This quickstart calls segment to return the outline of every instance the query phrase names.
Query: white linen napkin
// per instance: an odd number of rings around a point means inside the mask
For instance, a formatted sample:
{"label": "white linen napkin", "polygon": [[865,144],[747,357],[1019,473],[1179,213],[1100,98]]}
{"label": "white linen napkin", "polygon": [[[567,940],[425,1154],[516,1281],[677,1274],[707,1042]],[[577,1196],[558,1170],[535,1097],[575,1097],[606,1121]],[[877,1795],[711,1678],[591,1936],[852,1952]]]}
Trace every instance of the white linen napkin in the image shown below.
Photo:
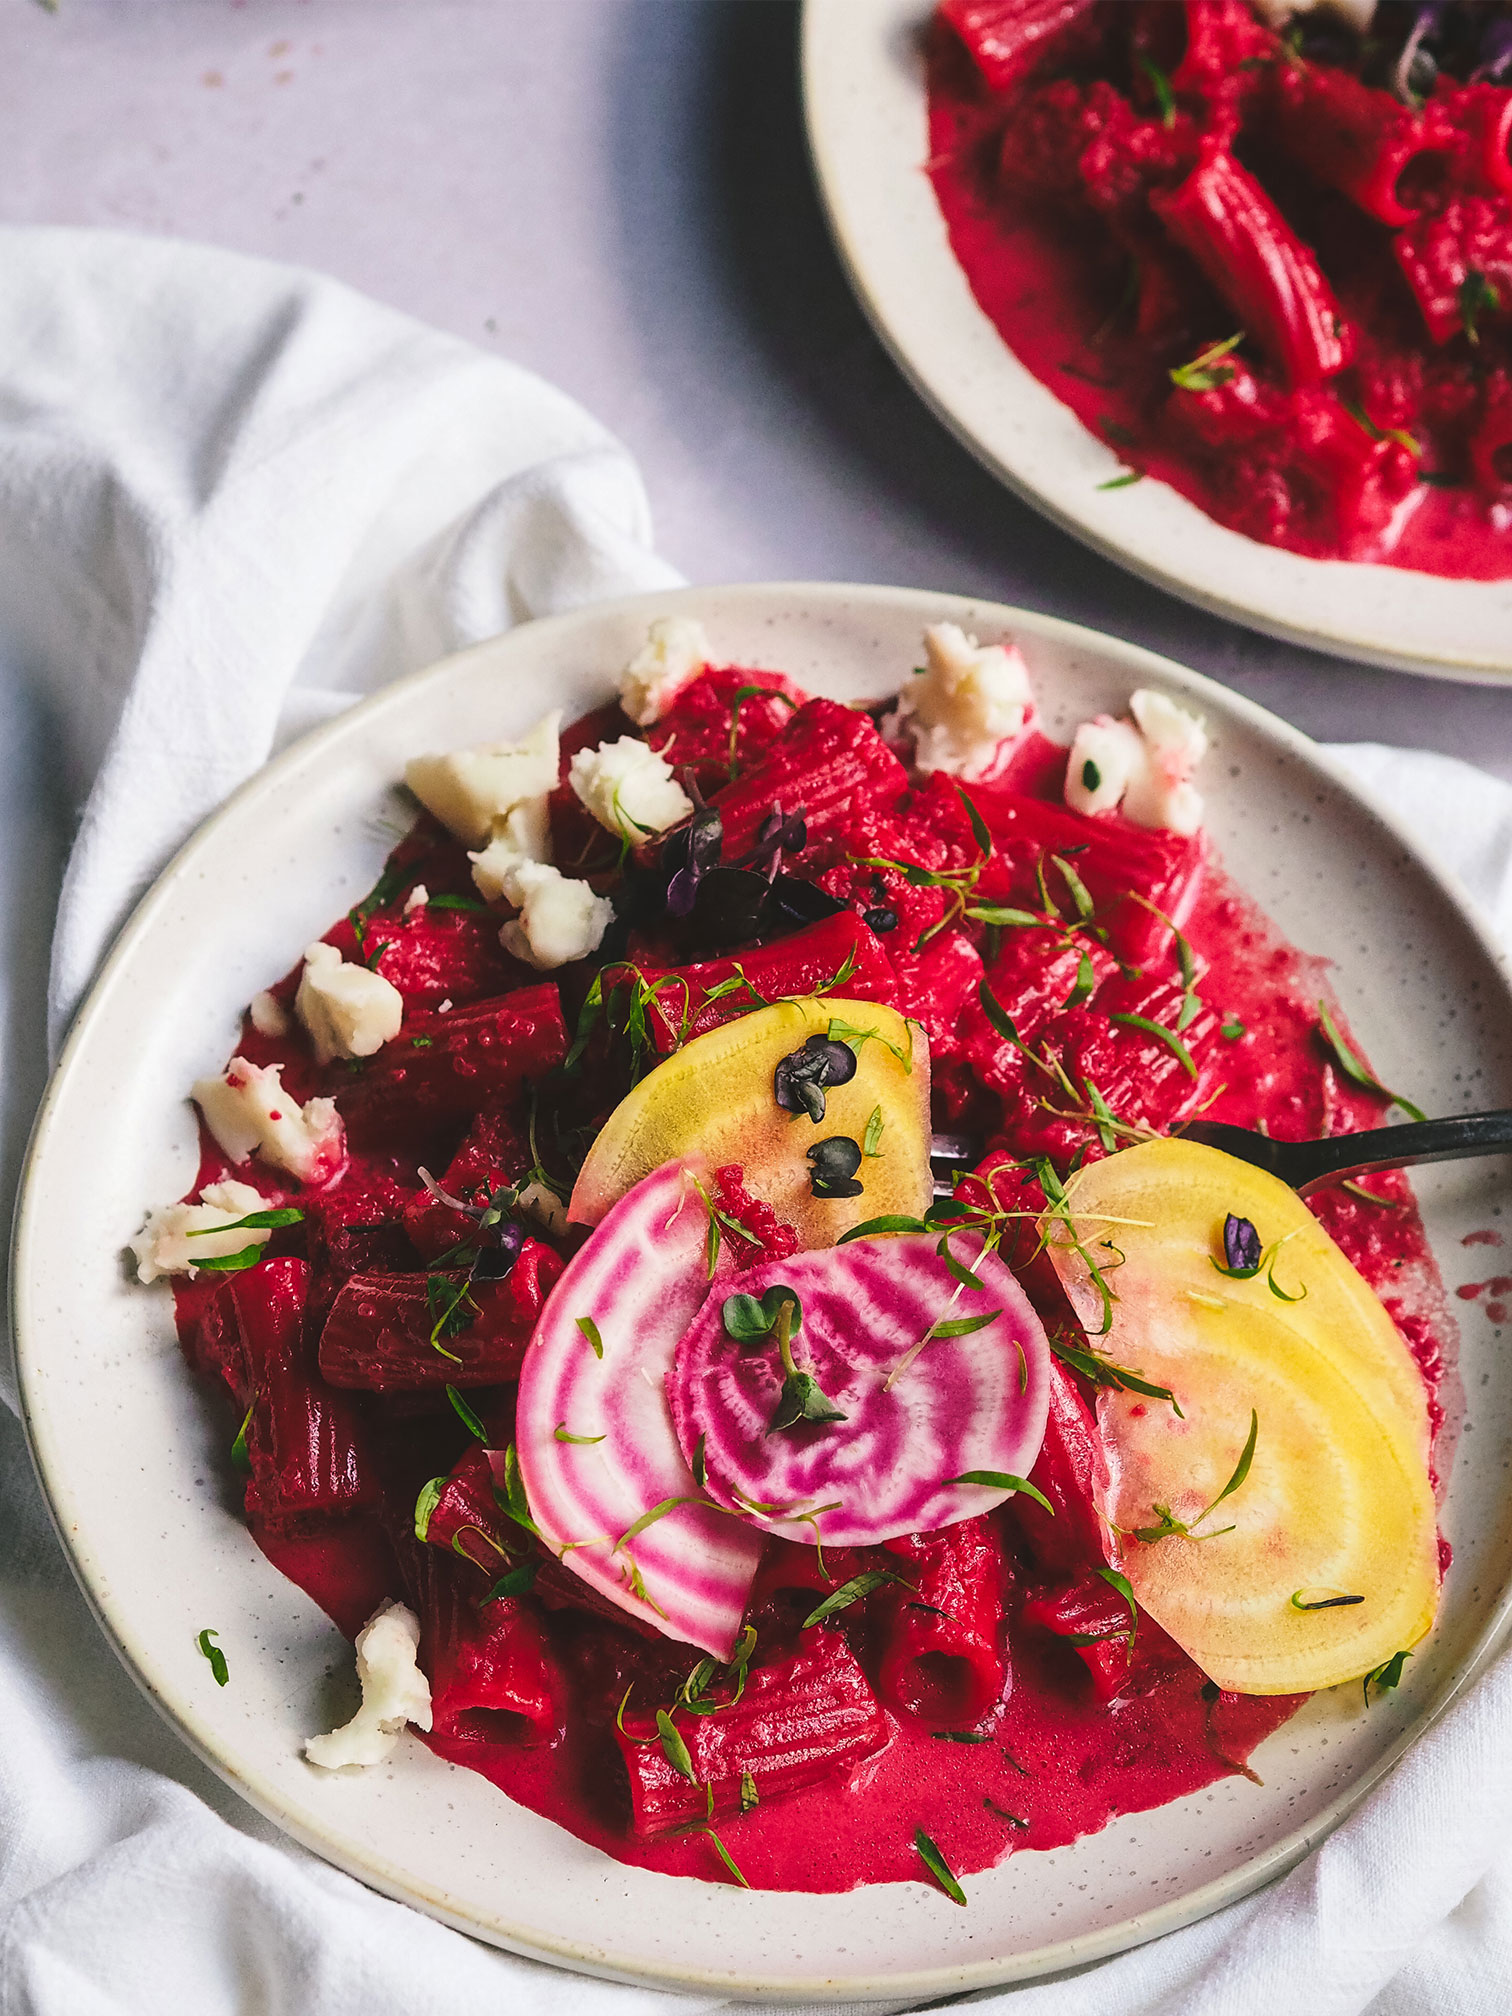
{"label": "white linen napkin", "polygon": [[[395,674],[531,616],[678,579],[651,551],[647,507],[634,464],[586,414],[550,386],[319,279],[228,255],[96,233],[0,230],[0,1018],[0,1187],[9,1196],[45,1059],[41,1009],[54,890],[62,882],[49,997],[56,1038],[126,909],[179,841],[282,740]],[[0,2009],[15,2016],[227,2016],[256,2009],[308,2016],[437,2016],[506,2008],[523,2016],[666,2016],[733,2005],[592,1981],[492,1951],[367,1890],[284,1839],[200,1765],[135,1690],[93,1622],[53,1539],[13,1413],[0,1413]],[[1512,1977],[1512,1662],[1502,1661],[1319,1852],[1282,1884],[1182,1933],[1072,1975],[976,1999],[1013,2016],[1491,2016]],[[1446,758],[1364,747],[1334,752],[1402,811],[1512,939],[1512,788]]]}

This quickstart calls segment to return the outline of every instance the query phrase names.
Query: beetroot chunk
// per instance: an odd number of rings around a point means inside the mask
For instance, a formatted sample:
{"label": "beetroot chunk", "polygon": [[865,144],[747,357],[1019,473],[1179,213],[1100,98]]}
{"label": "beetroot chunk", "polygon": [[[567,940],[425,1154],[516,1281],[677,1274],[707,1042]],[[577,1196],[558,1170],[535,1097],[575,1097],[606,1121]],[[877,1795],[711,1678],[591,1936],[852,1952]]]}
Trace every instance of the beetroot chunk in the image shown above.
{"label": "beetroot chunk", "polygon": [[889,1705],[939,1726],[971,1727],[1002,1699],[1009,1680],[1003,1615],[1010,1573],[997,1523],[982,1515],[932,1533],[903,1537],[884,1543],[909,1585],[888,1590],[886,1639],[879,1674],[879,1692]]}
{"label": "beetroot chunk", "polygon": [[1096,1699],[1106,1704],[1124,1689],[1131,1673],[1132,1655],[1129,1639],[1133,1619],[1126,1599],[1103,1579],[1091,1577],[1057,1590],[1036,1593],[1025,1602],[1021,1615],[1024,1623],[1037,1625],[1072,1643],[1091,1677]]}
{"label": "beetroot chunk", "polygon": [[227,1290],[236,1315],[246,1377],[253,1396],[244,1438],[251,1476],[246,1495],[248,1514],[282,1530],[297,1529],[377,1504],[380,1496],[376,1472],[366,1448],[361,1421],[349,1396],[329,1390],[319,1378],[304,1333],[304,1316],[311,1272],[303,1260],[271,1260],[236,1277]]}
{"label": "beetroot chunk", "polygon": [[706,796],[731,781],[731,729],[734,733],[734,767],[737,774],[753,767],[781,735],[794,711],[809,697],[781,673],[709,667],[677,693],[664,715],[647,733],[646,740],[680,773],[689,766]]}
{"label": "beetroot chunk", "polygon": [[354,1146],[394,1150],[397,1144],[422,1145],[439,1130],[467,1120],[486,1103],[509,1099],[564,1058],[567,1040],[556,986],[544,984],[442,1013],[416,1012],[407,1017],[403,1032],[338,1090],[338,1100]]}
{"label": "beetroot chunk", "polygon": [[808,849],[822,852],[825,839],[843,835],[857,806],[867,800],[893,805],[907,789],[908,776],[867,715],[831,701],[817,698],[799,709],[760,762],[714,796],[723,821],[724,858],[731,862],[754,847],[760,827],[775,804],[790,814],[801,809],[808,824]]}
{"label": "beetroot chunk", "polygon": [[[447,1325],[430,1341],[439,1317],[467,1277],[457,1269],[429,1275],[352,1274],[338,1293],[320,1337],[319,1360],[322,1374],[332,1386],[387,1392],[454,1385],[461,1387],[493,1385],[516,1377],[539,1311],[564,1265],[551,1248],[528,1238],[513,1268],[504,1280],[473,1279],[455,1312],[464,1325],[451,1335]],[[446,1284],[432,1292],[430,1282]]]}
{"label": "beetroot chunk", "polygon": [[421,1661],[431,1682],[433,1735],[451,1743],[532,1747],[556,1742],[565,1726],[561,1686],[540,1621],[526,1603],[513,1597],[484,1602],[479,1609],[460,1592],[448,1563],[429,1555],[423,1569]]}
{"label": "beetroot chunk", "polygon": [[714,1819],[739,1813],[743,1773],[752,1774],[762,1804],[844,1772],[888,1744],[888,1721],[857,1662],[838,1633],[827,1633],[822,1644],[750,1673],[743,1697],[714,1714],[684,1718],[676,1726],[686,1745],[697,1783],[690,1783],[666,1757],[652,1716],[627,1713],[616,1737],[629,1779],[634,1831],[643,1840],[708,1817],[708,1788],[712,1789]]}

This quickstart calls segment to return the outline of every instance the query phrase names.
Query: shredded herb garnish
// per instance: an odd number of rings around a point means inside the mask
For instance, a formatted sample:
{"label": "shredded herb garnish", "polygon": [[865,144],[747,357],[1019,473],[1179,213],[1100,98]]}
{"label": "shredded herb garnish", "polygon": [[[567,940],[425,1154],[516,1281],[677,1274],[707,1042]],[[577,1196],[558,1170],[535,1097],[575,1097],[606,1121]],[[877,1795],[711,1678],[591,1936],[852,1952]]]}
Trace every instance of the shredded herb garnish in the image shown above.
{"label": "shredded herb garnish", "polygon": [[1320,1029],[1340,1069],[1355,1083],[1376,1093],[1398,1107],[1413,1120],[1422,1123],[1426,1118],[1424,1111],[1410,1100],[1384,1086],[1346,1043],[1325,1000],[1320,998],[1317,1003]]}
{"label": "shredded herb garnish", "polygon": [[1495,313],[1501,305],[1499,290],[1484,273],[1472,268],[1467,273],[1458,290],[1458,302],[1462,326],[1470,344],[1478,346],[1480,339],[1479,322],[1481,315]]}
{"label": "shredded herb garnish", "polygon": [[867,1571],[849,1580],[822,1600],[803,1621],[800,1628],[805,1630],[819,1624],[890,1583],[910,1586],[903,1577],[888,1571]]}
{"label": "shredded herb garnish", "polygon": [[449,1480],[446,1476],[436,1476],[427,1481],[421,1488],[416,1500],[414,1516],[414,1529],[417,1540],[423,1542],[427,1540],[430,1521],[437,1504]]}
{"label": "shredded herb garnish", "polygon": [[1365,1675],[1362,1683],[1365,1703],[1369,1705],[1371,1685],[1375,1686],[1378,1694],[1395,1689],[1400,1683],[1405,1662],[1413,1654],[1409,1651],[1404,1650],[1398,1652],[1380,1666]]}
{"label": "shredded herb garnish", "polygon": [[1135,1644],[1138,1621],[1138,1611],[1131,1583],[1121,1571],[1107,1566],[1100,1566],[1094,1571],[1104,1580],[1123,1598],[1129,1609],[1130,1623],[1126,1636],[1126,1641],[1131,1655]]}
{"label": "shredded herb garnish", "polygon": [[[189,1231],[188,1238],[206,1237],[246,1229],[273,1229],[302,1222],[306,1215],[303,1209],[296,1207],[279,1207],[254,1212],[223,1225],[199,1228]],[[214,1263],[202,1262],[196,1264],[209,1265]]]}
{"label": "shredded herb garnish", "polygon": [[217,1685],[223,1687],[228,1684],[229,1670],[225,1655],[217,1644],[213,1642],[218,1636],[218,1632],[207,1628],[199,1633],[196,1640],[199,1651],[209,1663]]}
{"label": "shredded herb garnish", "polygon": [[454,1385],[446,1384],[445,1391],[449,1402],[464,1426],[481,1443],[487,1447],[490,1435],[479,1417]]}
{"label": "shredded herb garnish", "polygon": [[1236,366],[1223,361],[1243,342],[1246,332],[1240,331],[1231,337],[1210,346],[1188,364],[1172,368],[1169,373],[1172,383],[1180,389],[1195,392],[1212,391],[1231,381],[1236,376]]}
{"label": "shredded herb garnish", "polygon": [[512,1568],[495,1582],[480,1601],[480,1605],[524,1595],[531,1590],[539,1573],[540,1563],[534,1559],[529,1559]]}
{"label": "shredded herb garnish", "polygon": [[1250,1429],[1243,1451],[1229,1480],[1197,1518],[1189,1523],[1176,1519],[1167,1506],[1156,1503],[1153,1508],[1159,1520],[1155,1525],[1131,1529],[1131,1537],[1145,1544],[1153,1544],[1167,1537],[1183,1537],[1202,1542],[1235,1530],[1233,1525],[1202,1535],[1196,1531],[1216,1508],[1242,1486],[1250,1471],[1258,1436],[1258,1414],[1252,1409]]}
{"label": "shredded herb garnish", "polygon": [[657,1709],[655,1719],[663,1753],[671,1766],[689,1782],[695,1785],[699,1783],[686,1743],[666,1710]]}
{"label": "shredded herb garnish", "polygon": [[1027,1830],[1031,1824],[1028,1818],[1014,1814],[1000,1807],[989,1797],[984,1797],[984,1807],[996,1817],[1020,1830]]}
{"label": "shredded herb garnish", "polygon": [[1291,1607],[1299,1611],[1311,1612],[1343,1607],[1351,1607],[1363,1604],[1365,1599],[1362,1595],[1322,1590],[1300,1589],[1293,1592],[1289,1600]]}
{"label": "shredded herb garnish", "polygon": [[596,1357],[601,1360],[605,1354],[602,1337],[594,1318],[580,1317],[575,1319],[576,1326],[592,1348]]}
{"label": "shredded herb garnish", "polygon": [[562,1424],[558,1424],[554,1430],[554,1439],[561,1443],[582,1446],[596,1445],[606,1439],[606,1435],[582,1435],[571,1432]]}
{"label": "shredded herb garnish", "polygon": [[966,1907],[968,1901],[963,1889],[936,1844],[921,1826],[916,1829],[914,1840],[917,1852],[946,1895],[959,1906]]}
{"label": "shredded herb garnish", "polygon": [[1156,99],[1163,126],[1168,130],[1174,126],[1176,114],[1176,102],[1170,79],[1163,70],[1142,52],[1139,57],[1139,67],[1149,82]]}
{"label": "shredded herb garnish", "polygon": [[885,1125],[884,1117],[881,1106],[877,1105],[869,1116],[865,1129],[862,1144],[864,1158],[877,1159],[881,1153],[881,1142]]}
{"label": "shredded herb garnish", "polygon": [[743,1814],[753,1810],[759,1803],[759,1794],[753,1774],[748,1769],[743,1772],[740,1791],[740,1809]]}
{"label": "shredded herb garnish", "polygon": [[1028,1496],[1040,1505],[1050,1516],[1054,1516],[1054,1508],[1041,1491],[1028,1480],[1010,1473],[987,1470],[973,1470],[944,1480],[946,1486],[962,1484],[980,1486]]}
{"label": "shredded herb garnish", "polygon": [[536,1537],[540,1537],[539,1529],[531,1516],[515,1445],[512,1441],[506,1448],[504,1458],[504,1488],[502,1494],[495,1488],[495,1500],[510,1519]]}
{"label": "shredded herb garnish", "polygon": [[1131,487],[1144,480],[1145,472],[1136,470],[1125,470],[1116,476],[1099,483],[1094,487],[1099,491],[1113,491]]}
{"label": "shredded herb garnish", "polygon": [[1142,1015],[1127,1013],[1113,1013],[1109,1018],[1112,1022],[1138,1029],[1157,1038],[1171,1049],[1187,1073],[1195,1080],[1199,1078],[1199,1071],[1190,1051],[1180,1035],[1160,1023]]}
{"label": "shredded herb garnish", "polygon": [[935,1730],[930,1732],[932,1739],[937,1740],[975,1746],[985,1744],[992,1740],[988,1732],[970,1731]]}

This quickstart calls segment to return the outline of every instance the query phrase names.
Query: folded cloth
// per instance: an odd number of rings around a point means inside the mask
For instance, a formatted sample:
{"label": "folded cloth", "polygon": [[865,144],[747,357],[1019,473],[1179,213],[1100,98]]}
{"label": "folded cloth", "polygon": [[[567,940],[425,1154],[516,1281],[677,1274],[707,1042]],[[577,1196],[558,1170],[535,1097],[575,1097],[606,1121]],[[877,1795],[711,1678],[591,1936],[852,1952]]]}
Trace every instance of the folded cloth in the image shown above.
{"label": "folded cloth", "polygon": [[[526,617],[677,579],[652,553],[645,497],[625,451],[553,388],[325,282],[227,255],[88,233],[0,230],[0,1046],[0,1186],[9,1193],[45,1063],[41,1013],[52,890],[63,880],[50,991],[55,1036],[133,898],[192,827],[286,737],[400,672]],[[317,2016],[446,2016],[505,2008],[522,2016],[647,2016],[734,2005],[591,1981],[490,1950],[367,1890],[284,1839],[205,1769],[142,1699],[98,1633],[51,1534],[15,1416],[0,1411],[0,2009],[15,2016],[222,2016],[263,2009]],[[1285,1882],[1187,1930],[1074,1975],[977,1998],[1014,2016],[1466,2016],[1505,2009],[1512,1951],[1512,1666],[1503,1661],[1421,1743],[1357,1815]],[[1364,747],[1333,753],[1388,797],[1512,938],[1512,789],[1449,759]]]}

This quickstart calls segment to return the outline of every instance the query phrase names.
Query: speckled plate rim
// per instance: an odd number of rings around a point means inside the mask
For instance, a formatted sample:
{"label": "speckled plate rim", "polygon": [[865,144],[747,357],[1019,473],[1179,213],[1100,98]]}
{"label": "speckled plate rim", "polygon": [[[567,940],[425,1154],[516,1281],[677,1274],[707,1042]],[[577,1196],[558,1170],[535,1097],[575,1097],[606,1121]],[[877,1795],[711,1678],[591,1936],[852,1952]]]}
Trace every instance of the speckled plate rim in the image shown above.
{"label": "speckled plate rim", "polygon": [[1103,555],[1199,607],[1291,642],[1389,668],[1454,680],[1499,685],[1512,678],[1512,582],[1462,582],[1385,566],[1315,560],[1262,545],[1219,525],[1165,484],[1148,479],[1131,489],[1099,490],[1123,465],[1018,361],[977,303],[954,256],[923,164],[928,153],[925,90],[911,40],[932,11],[929,0],[803,0],[802,94],[810,152],[831,231],[850,282],[879,337],[921,397],[984,465],[1030,504]]}
{"label": "speckled plate rim", "polygon": [[[1040,1977],[1097,1960],[1168,1933],[1243,1897],[1289,1870],[1349,1814],[1482,1668],[1512,1622],[1512,1579],[1502,1584],[1463,1656],[1378,1757],[1308,1822],[1217,1878],[1118,1923],[1021,1952],[879,1976],[648,1965],[624,1944],[595,1944],[586,1937],[543,1939],[532,1925],[463,1906],[368,1841],[297,1812],[269,1776],[239,1759],[224,1730],[185,1691],[155,1646],[140,1635],[129,1612],[101,1583],[89,1535],[81,1528],[62,1422],[39,1377],[39,1311],[31,1261],[44,1231],[35,1203],[47,1163],[60,1148],[54,1123],[91,1046],[101,1040],[115,995],[149,950],[156,922],[213,839],[245,818],[281,779],[317,757],[337,754],[347,739],[484,653],[529,655],[544,639],[597,630],[613,619],[697,613],[717,628],[720,609],[802,613],[822,625],[827,612],[873,608],[1002,629],[1103,661],[1131,683],[1158,681],[1231,720],[1353,801],[1362,829],[1411,856],[1478,952],[1503,1008],[1512,1008],[1505,961],[1462,891],[1424,862],[1412,837],[1386,808],[1374,803],[1303,735],[1253,703],[1155,654],[1078,626],[1003,605],[916,590],[800,583],[693,589],[633,598],[537,623],[408,676],[298,742],[234,794],[188,841],[141,902],[111,950],[71,1031],[35,1122],[17,1204],[11,1265],[11,1311],[27,1438],[54,1524],[85,1597],[116,1653],[143,1691],[199,1757],[250,1804],[303,1845],[377,1890],[490,1943],[606,1978],[769,2000],[924,1999]],[[755,1901],[736,1891],[716,1890],[732,1911]]]}

